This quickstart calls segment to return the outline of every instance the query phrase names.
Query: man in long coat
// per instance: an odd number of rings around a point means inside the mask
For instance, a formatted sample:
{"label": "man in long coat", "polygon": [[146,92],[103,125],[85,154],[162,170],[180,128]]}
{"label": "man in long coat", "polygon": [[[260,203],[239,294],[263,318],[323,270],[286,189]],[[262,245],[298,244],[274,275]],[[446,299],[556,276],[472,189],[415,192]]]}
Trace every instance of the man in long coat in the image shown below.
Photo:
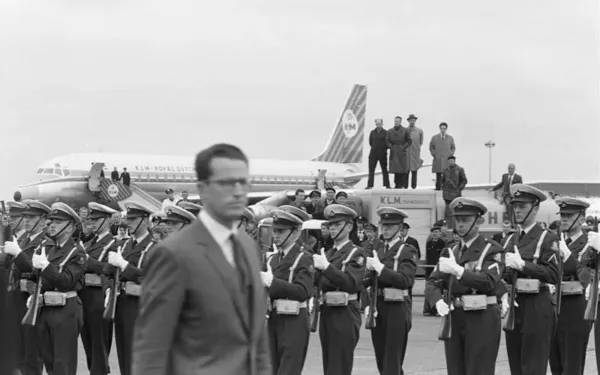
{"label": "man in long coat", "polygon": [[387,143],[390,150],[389,163],[389,173],[394,173],[394,188],[408,188],[408,170],[407,149],[411,144],[410,134],[407,129],[400,125],[402,118],[396,115],[394,127],[388,130],[387,137]]}
{"label": "man in long coat", "polygon": [[453,137],[446,133],[448,126],[445,122],[439,124],[440,133],[433,136],[430,142],[430,152],[433,158],[432,168],[432,172],[436,174],[436,190],[442,190],[442,174],[448,165],[447,161],[449,156],[453,156],[455,152],[455,145]]}
{"label": "man in long coat", "polygon": [[[414,114],[410,114],[408,118],[409,124],[408,130],[411,141],[411,144],[407,150],[408,169],[411,173],[411,186],[413,190],[417,187],[417,172],[422,165],[421,152],[421,147],[423,143],[423,130],[415,126],[417,118]],[[404,187],[408,188],[408,175],[407,177],[406,186]]]}

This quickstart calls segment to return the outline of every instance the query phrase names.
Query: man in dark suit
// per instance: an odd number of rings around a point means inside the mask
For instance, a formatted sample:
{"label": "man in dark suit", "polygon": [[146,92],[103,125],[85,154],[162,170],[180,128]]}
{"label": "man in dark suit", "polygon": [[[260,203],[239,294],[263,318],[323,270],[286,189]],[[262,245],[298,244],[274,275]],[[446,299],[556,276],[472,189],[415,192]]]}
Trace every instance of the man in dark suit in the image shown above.
{"label": "man in dark suit", "polygon": [[503,223],[503,228],[501,232],[495,233],[492,237],[493,240],[499,243],[503,243],[503,242],[510,234],[514,232],[514,230],[511,222],[507,220],[506,219]]}
{"label": "man in dark suit", "polygon": [[383,127],[383,119],[376,119],[375,122],[376,128],[371,131],[369,137],[369,144],[371,148],[369,155],[369,172],[368,181],[366,189],[372,188],[374,184],[374,179],[375,169],[378,162],[380,165],[382,170],[383,180],[383,185],[388,188],[390,187],[389,182],[389,176],[387,166],[387,143],[386,145],[387,131]]}
{"label": "man in dark suit", "polygon": [[401,239],[406,243],[416,248],[417,251],[419,256],[419,261],[421,257],[421,253],[419,244],[417,240],[413,237],[409,236],[410,225],[407,223],[405,221],[402,225],[401,234]]}
{"label": "man in dark suit", "polygon": [[226,144],[216,144],[197,154],[195,165],[198,181],[197,185],[204,204],[198,219],[179,232],[171,235],[152,249],[148,256],[135,331],[133,369],[133,375],[230,374],[271,375],[271,369],[265,320],[266,310],[266,297],[260,274],[259,251],[255,242],[236,227],[248,200],[249,182],[248,158],[237,147]]}
{"label": "man in dark suit", "polygon": [[509,203],[510,193],[510,186],[514,184],[522,184],[523,182],[522,177],[515,173],[515,164],[508,164],[508,173],[502,174],[502,179],[499,183],[489,190],[490,192],[494,192],[502,188],[502,200],[505,205],[506,209],[506,219],[513,223],[514,223],[514,219],[513,214],[512,207]]}

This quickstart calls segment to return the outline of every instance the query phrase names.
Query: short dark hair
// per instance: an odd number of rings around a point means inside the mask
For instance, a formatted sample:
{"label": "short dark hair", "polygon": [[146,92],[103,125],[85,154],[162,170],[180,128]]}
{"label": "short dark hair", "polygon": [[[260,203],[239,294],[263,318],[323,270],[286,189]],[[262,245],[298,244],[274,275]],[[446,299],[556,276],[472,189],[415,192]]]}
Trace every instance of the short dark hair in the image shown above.
{"label": "short dark hair", "polygon": [[295,191],[295,195],[298,195],[298,193],[304,193],[306,192],[302,189],[298,189]]}
{"label": "short dark hair", "polygon": [[441,122],[439,125],[440,129],[442,126],[446,126],[444,127],[448,128],[448,124],[444,122]]}
{"label": "short dark hair", "polygon": [[395,116],[394,120],[395,119],[399,119],[402,120],[402,117],[400,116]]}
{"label": "short dark hair", "polygon": [[456,157],[452,156],[450,156],[446,159],[449,160],[456,160]]}
{"label": "short dark hair", "polygon": [[240,160],[248,164],[248,159],[244,153],[237,147],[231,144],[219,143],[221,144],[216,144],[199,152],[196,156],[195,163],[195,169],[198,181],[204,181],[209,179],[213,173],[210,166],[212,159],[220,157],[236,160]]}

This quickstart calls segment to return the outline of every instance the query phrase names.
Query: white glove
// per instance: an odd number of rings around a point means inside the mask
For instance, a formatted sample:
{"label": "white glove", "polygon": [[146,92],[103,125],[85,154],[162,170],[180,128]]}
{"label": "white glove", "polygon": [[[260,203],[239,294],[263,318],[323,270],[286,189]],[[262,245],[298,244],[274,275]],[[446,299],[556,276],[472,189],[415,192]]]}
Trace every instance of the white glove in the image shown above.
{"label": "white glove", "polygon": [[4,252],[8,254],[16,257],[22,250],[19,246],[17,242],[18,241],[6,241],[4,247]]}
{"label": "white glove", "polygon": [[329,265],[330,264],[326,257],[325,251],[323,247],[322,249],[321,247],[320,254],[314,254],[313,257],[314,264],[315,268],[316,268],[320,270],[325,270]]}
{"label": "white glove", "polygon": [[439,270],[444,273],[451,274],[455,276],[459,279],[461,278],[464,272],[464,267],[457,264],[456,260],[452,251],[450,251],[448,258],[444,257],[439,259]]}
{"label": "white glove", "polygon": [[308,311],[312,312],[314,307],[314,302],[315,298],[313,297],[308,300],[308,306],[309,310]]}
{"label": "white glove", "polygon": [[600,252],[600,236],[598,232],[594,232],[590,231],[589,233],[588,231],[588,245],[593,248],[598,252]]}
{"label": "white glove", "polygon": [[[365,320],[366,322],[368,319],[369,314],[370,310],[370,306],[368,305],[367,305],[364,310],[364,314]],[[374,315],[375,319],[378,315],[378,311],[379,310],[375,309]]]}
{"label": "white glove", "polygon": [[108,306],[109,302],[110,288],[106,289],[105,295],[104,306],[106,308]]}
{"label": "white glove", "polygon": [[30,308],[33,296],[34,295],[30,295],[27,300],[26,303],[26,308],[28,309]]}
{"label": "white glove", "polygon": [[556,290],[556,286],[553,284],[549,284],[548,286],[550,294],[555,294]]}
{"label": "white glove", "polygon": [[505,317],[509,309],[509,305],[510,305],[508,298],[508,293],[504,293],[501,298],[501,317]]}
{"label": "white glove", "polygon": [[447,306],[449,305],[445,303],[443,299],[441,299],[437,301],[435,305],[437,311],[439,315],[443,317],[447,315],[451,310],[450,306]]}
{"label": "white glove", "polygon": [[122,256],[121,254],[114,252],[109,252],[108,259],[108,263],[116,267],[119,267],[122,271],[127,267],[128,263]]}
{"label": "white glove", "polygon": [[585,290],[585,299],[587,300],[589,299],[590,291],[590,285],[588,285]]}
{"label": "white glove", "polygon": [[264,286],[266,287],[270,287],[272,283],[273,279],[273,275],[271,267],[270,262],[267,262],[267,271],[265,272],[260,272],[260,275]]}
{"label": "white glove", "polygon": [[39,269],[42,270],[46,268],[49,264],[49,262],[47,259],[45,252],[45,248],[43,246],[42,248],[42,252],[43,253],[39,254],[34,253],[32,257],[32,264],[33,268]]}
{"label": "white glove", "polygon": [[515,253],[507,253],[505,262],[507,267],[515,269],[522,271],[523,268],[525,264],[525,262],[521,257],[517,247],[515,245],[514,248]]}
{"label": "white glove", "polygon": [[570,257],[571,253],[571,252],[566,243],[564,240],[560,240],[559,243],[559,248],[561,256],[564,262]]}
{"label": "white glove", "polygon": [[367,257],[366,268],[370,271],[376,271],[378,275],[380,275],[384,267],[384,266],[379,259],[376,250],[373,250],[373,257]]}

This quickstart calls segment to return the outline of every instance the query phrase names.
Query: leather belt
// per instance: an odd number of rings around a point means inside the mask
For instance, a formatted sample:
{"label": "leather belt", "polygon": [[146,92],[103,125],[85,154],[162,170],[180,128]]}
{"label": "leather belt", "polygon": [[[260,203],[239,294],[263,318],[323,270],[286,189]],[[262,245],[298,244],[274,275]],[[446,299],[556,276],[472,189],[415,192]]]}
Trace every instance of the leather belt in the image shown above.
{"label": "leather belt", "polygon": [[[379,296],[383,296],[384,294],[384,288],[378,288],[377,295]],[[406,298],[407,297],[409,296],[409,291],[407,290],[401,290]]]}
{"label": "leather belt", "polygon": [[[303,301],[305,302],[298,302],[299,304],[299,308],[307,308],[308,306],[307,301]],[[271,301],[271,303],[272,309],[276,309],[277,304],[279,300],[273,300],[275,301]]]}
{"label": "leather belt", "polygon": [[[458,297],[453,296],[452,300],[455,308],[462,308],[464,304],[463,303],[462,296]],[[487,305],[496,305],[497,303],[497,297],[495,296],[488,296],[487,295],[486,300]]]}

